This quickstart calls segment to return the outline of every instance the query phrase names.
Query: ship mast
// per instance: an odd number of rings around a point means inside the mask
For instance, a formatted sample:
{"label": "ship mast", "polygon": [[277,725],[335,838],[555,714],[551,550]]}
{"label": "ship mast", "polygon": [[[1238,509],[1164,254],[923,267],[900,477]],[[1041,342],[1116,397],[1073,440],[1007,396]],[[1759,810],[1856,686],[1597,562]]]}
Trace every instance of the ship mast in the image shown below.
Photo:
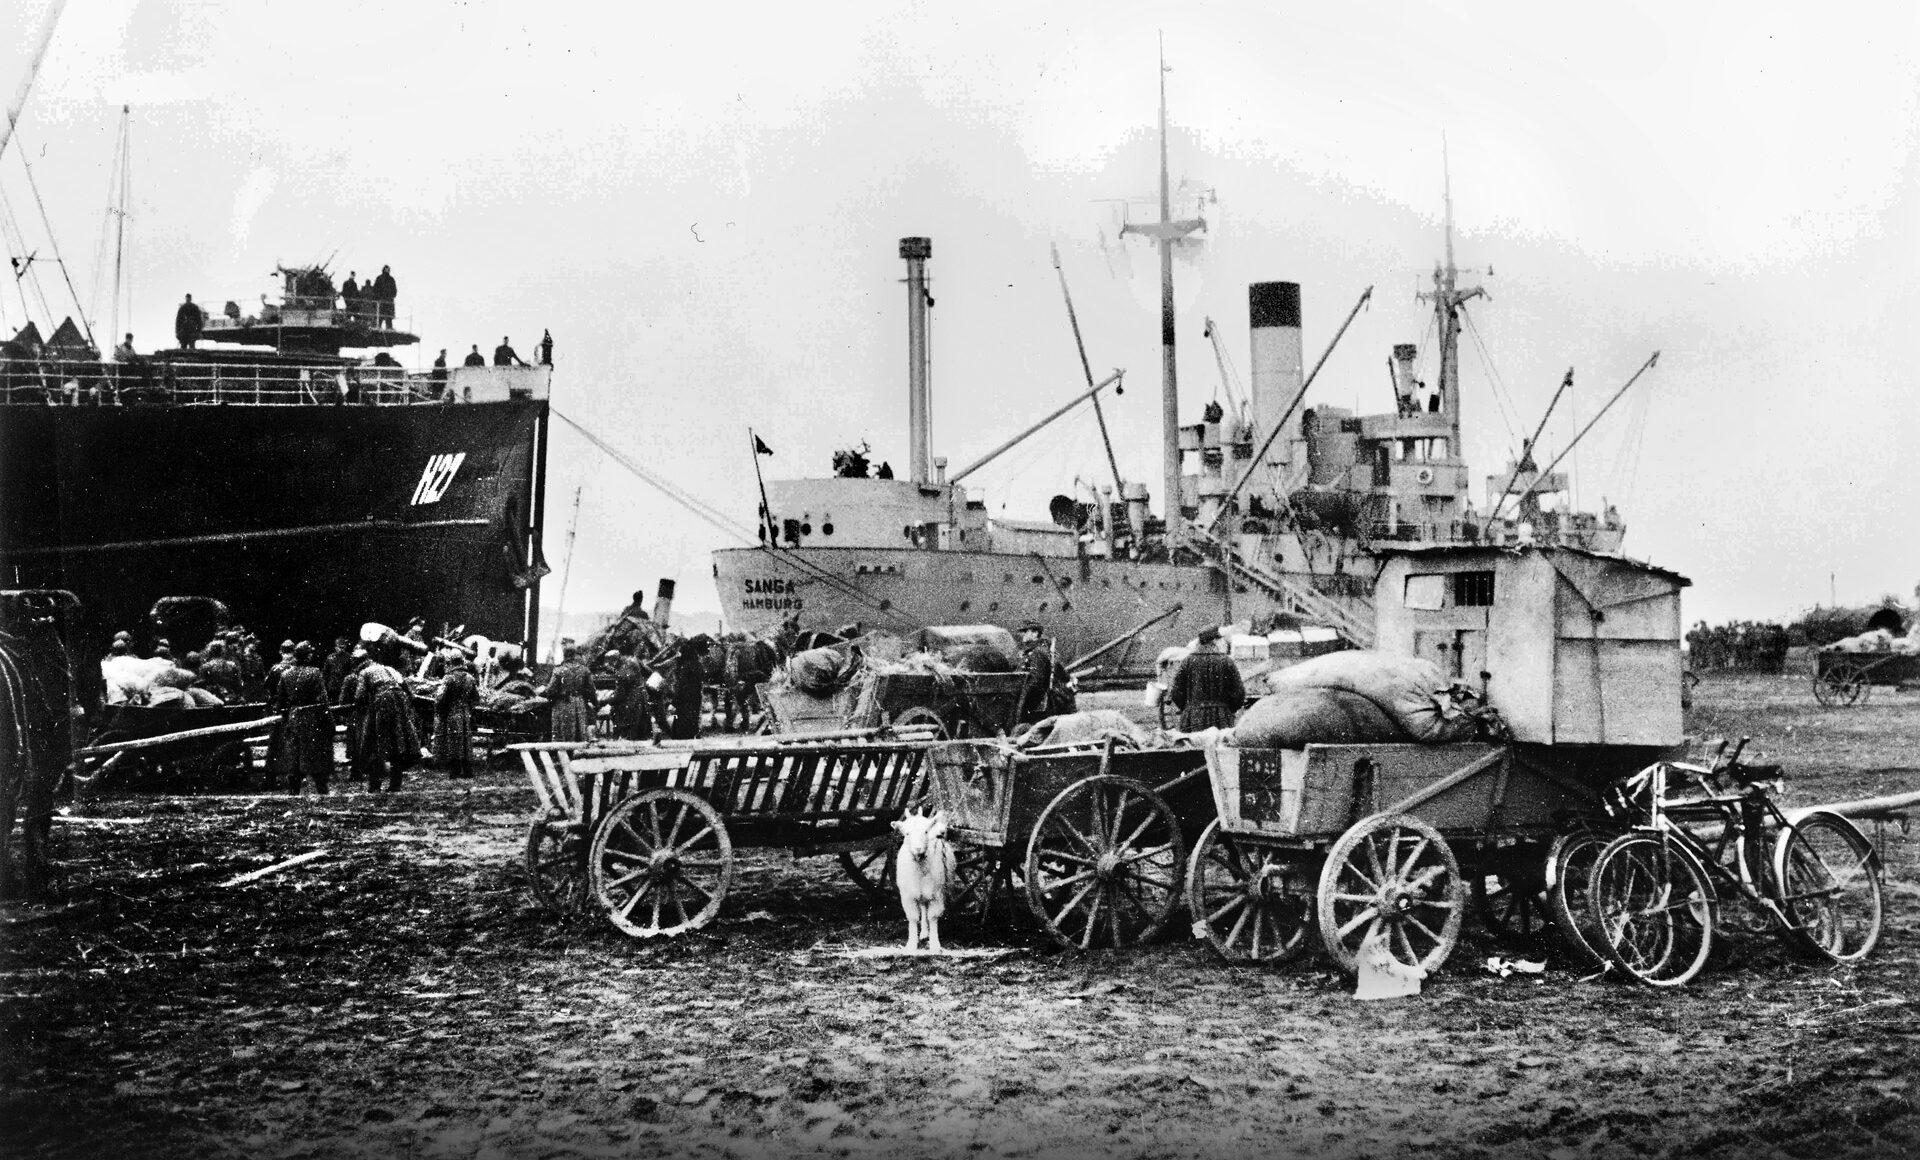
{"label": "ship mast", "polygon": [[50,44],[66,0],[53,0],[45,14],[38,44],[29,63],[27,71],[6,111],[6,123],[0,126],[0,158],[3,158]]}
{"label": "ship mast", "polygon": [[1434,290],[1417,294],[1418,299],[1433,302],[1440,349],[1438,392],[1441,400],[1441,412],[1449,425],[1450,449],[1458,453],[1461,427],[1458,355],[1461,307],[1472,298],[1486,295],[1483,287],[1460,288],[1453,246],[1453,212],[1450,188],[1450,171],[1445,140],[1443,135],[1444,258],[1444,264],[1436,263],[1433,275]]}
{"label": "ship mast", "polygon": [[1154,239],[1159,249],[1161,278],[1163,379],[1163,503],[1166,532],[1170,542],[1179,536],[1182,521],[1180,507],[1181,462],[1179,431],[1172,251],[1173,243],[1205,227],[1202,219],[1172,220],[1168,163],[1164,44],[1162,39],[1159,87],[1159,222],[1144,226],[1125,225],[1120,232],[1140,234]]}

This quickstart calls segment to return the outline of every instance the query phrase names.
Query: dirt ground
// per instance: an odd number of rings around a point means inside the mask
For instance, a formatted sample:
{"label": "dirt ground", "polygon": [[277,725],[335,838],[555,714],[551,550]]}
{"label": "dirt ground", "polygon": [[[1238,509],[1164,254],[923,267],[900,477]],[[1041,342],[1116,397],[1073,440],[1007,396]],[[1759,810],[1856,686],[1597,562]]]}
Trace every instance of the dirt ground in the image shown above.
{"label": "dirt ground", "polygon": [[[1673,994],[1581,978],[1567,959],[1550,956],[1544,977],[1495,977],[1481,964],[1500,950],[1475,928],[1420,998],[1362,1005],[1322,960],[1274,970],[1230,968],[1184,937],[1130,952],[1063,954],[1022,928],[950,932],[949,944],[1007,949],[999,958],[846,958],[902,936],[899,910],[874,906],[831,862],[753,851],[718,923],[689,938],[650,944],[536,910],[526,890],[520,856],[533,796],[516,771],[499,769],[466,793],[430,777],[399,797],[119,799],[55,827],[71,881],[67,908],[8,909],[0,935],[0,1152],[20,1156],[1291,1156],[1579,1157],[1616,1155],[1853,1157],[1920,1154],[1920,841],[1887,830],[1888,927],[1878,952],[1854,971],[1809,966],[1763,936],[1738,937],[1698,981]],[[1821,710],[1803,678],[1721,677],[1700,686],[1690,728],[1698,735],[1745,733],[1788,769],[1791,802],[1831,801],[1920,787],[1920,694],[1878,692],[1864,708]],[[325,855],[267,878],[225,887],[231,877],[313,849]]]}

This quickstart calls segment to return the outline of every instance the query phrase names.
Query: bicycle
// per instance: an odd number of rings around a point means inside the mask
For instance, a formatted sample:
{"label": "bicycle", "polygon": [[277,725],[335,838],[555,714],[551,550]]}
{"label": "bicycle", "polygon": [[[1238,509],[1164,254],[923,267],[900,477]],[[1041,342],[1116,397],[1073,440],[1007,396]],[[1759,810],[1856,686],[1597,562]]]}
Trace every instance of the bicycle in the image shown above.
{"label": "bicycle", "polygon": [[[1742,765],[1746,738],[1728,755],[1723,741],[1711,765],[1656,763],[1627,780],[1620,789],[1638,816],[1630,830],[1609,841],[1594,859],[1586,885],[1587,932],[1611,965],[1644,985],[1679,986],[1699,975],[1711,953],[1724,899],[1744,901],[1765,916],[1775,933],[1799,950],[1834,963],[1857,963],[1876,946],[1883,920],[1880,860],[1870,843],[1848,819],[1819,809],[1791,820],[1772,798],[1782,776],[1779,765]],[[1692,792],[1673,793],[1676,775]]]}

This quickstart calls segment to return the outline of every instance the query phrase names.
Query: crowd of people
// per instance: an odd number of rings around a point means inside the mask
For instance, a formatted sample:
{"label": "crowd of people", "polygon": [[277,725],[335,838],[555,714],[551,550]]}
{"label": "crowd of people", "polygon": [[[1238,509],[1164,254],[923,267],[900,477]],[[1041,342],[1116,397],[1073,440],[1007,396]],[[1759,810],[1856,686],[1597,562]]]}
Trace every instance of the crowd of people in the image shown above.
{"label": "crowd of people", "polygon": [[1788,628],[1771,622],[1736,621],[1714,627],[1700,621],[1686,633],[1689,666],[1695,671],[1734,669],[1776,674],[1784,672],[1790,641]]}

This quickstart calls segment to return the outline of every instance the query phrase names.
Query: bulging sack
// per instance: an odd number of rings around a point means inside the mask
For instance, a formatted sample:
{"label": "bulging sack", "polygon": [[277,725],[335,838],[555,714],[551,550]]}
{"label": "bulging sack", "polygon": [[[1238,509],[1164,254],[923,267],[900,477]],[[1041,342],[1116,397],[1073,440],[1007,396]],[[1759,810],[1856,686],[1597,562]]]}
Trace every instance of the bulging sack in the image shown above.
{"label": "bulging sack", "polygon": [[1457,710],[1447,693],[1452,683],[1436,663],[1420,658],[1369,651],[1342,651],[1307,660],[1276,673],[1269,678],[1269,687],[1275,694],[1328,688],[1360,695],[1386,713],[1411,740],[1429,743],[1469,739],[1475,735],[1475,721]]}
{"label": "bulging sack", "polygon": [[1231,743],[1239,748],[1301,748],[1308,744],[1345,744],[1406,741],[1408,737],[1391,715],[1360,694],[1332,688],[1307,688],[1269,694],[1245,710],[1232,732]]}
{"label": "bulging sack", "polygon": [[797,653],[786,662],[789,681],[801,691],[817,696],[823,696],[833,693],[844,683],[847,661],[841,654],[830,648],[818,648]]}

